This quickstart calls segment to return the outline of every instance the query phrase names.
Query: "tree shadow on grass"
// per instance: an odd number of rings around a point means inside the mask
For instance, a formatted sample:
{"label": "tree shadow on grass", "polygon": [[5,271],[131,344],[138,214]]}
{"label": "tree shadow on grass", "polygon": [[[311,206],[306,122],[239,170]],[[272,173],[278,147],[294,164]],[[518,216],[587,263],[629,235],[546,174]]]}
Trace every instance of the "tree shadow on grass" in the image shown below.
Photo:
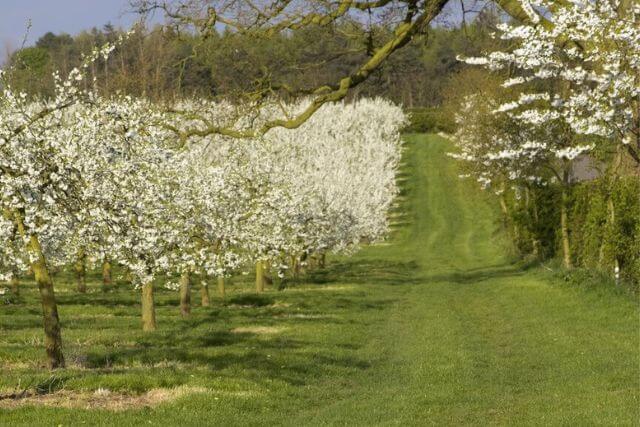
{"label": "tree shadow on grass", "polygon": [[[176,371],[171,381],[190,381],[183,371],[195,367],[223,376],[246,376],[263,381],[275,380],[297,385],[340,371],[359,371],[371,368],[370,362],[357,355],[358,345],[346,343],[328,346],[321,336],[310,336],[308,341],[295,337],[254,333],[249,330],[241,333],[225,329],[226,321],[235,327],[255,325],[293,329],[302,323],[315,322],[326,324],[369,322],[365,316],[343,316],[342,312],[361,313],[380,311],[396,302],[398,298],[369,294],[363,288],[348,286],[309,301],[307,291],[278,294],[257,295],[250,293],[233,296],[223,306],[195,311],[190,319],[177,319],[178,298],[163,291],[158,293],[160,331],[148,334],[132,331],[123,336],[108,337],[98,346],[76,348],[79,363],[86,369],[69,372],[74,378],[116,375],[126,375],[133,370],[149,376],[162,375],[163,369]],[[420,282],[418,265],[414,262],[396,262],[378,259],[351,259],[330,265],[325,270],[311,273],[311,283],[317,285],[336,282],[353,284],[397,285]],[[62,294],[59,302],[64,305],[98,305],[117,308],[111,314],[119,312],[130,317],[129,307],[139,306],[138,294],[115,291],[107,293]],[[95,326],[95,319],[81,318],[74,322],[73,329],[89,330]],[[294,305],[295,311],[274,303],[283,300]],[[142,387],[153,387],[159,380],[155,379]],[[175,315],[167,316],[169,312],[175,308]],[[310,318],[296,318],[305,315]],[[237,374],[246,371],[247,375]]]}
{"label": "tree shadow on grass", "polygon": [[[311,361],[308,357],[299,356],[294,358],[271,357],[261,352],[251,351],[240,354],[229,352],[219,353],[214,355],[198,354],[184,354],[184,351],[180,351],[185,362],[197,364],[207,369],[197,374],[202,377],[202,372],[206,372],[205,376],[214,375],[216,379],[227,377],[235,381],[239,379],[248,380],[256,380],[263,383],[269,384],[274,381],[286,383],[293,386],[303,386],[336,370],[346,370],[363,371],[373,367],[369,361],[350,356],[338,356],[334,355],[314,356]],[[130,375],[130,369],[119,367],[102,366],[91,371],[78,372],[78,377],[94,375],[98,372],[101,376],[110,375]],[[166,366],[156,365],[146,367],[150,376],[161,375]],[[188,380],[187,376],[180,376],[180,378],[166,379],[177,384],[185,384]],[[145,359],[152,365],[155,357],[149,356]],[[144,385],[143,389],[149,388],[155,381],[150,384]]]}
{"label": "tree shadow on grass", "polygon": [[35,315],[31,316],[14,316],[13,318],[7,319],[6,324],[4,321],[0,323],[0,342],[2,339],[2,330],[7,331],[12,330],[19,331],[17,330],[35,329],[39,332],[42,327],[42,319],[40,314],[39,316]]}
{"label": "tree shadow on grass", "polygon": [[420,278],[418,277],[419,265],[414,261],[402,262],[379,259],[349,259],[337,263],[331,264],[325,268],[315,271],[310,272],[304,280],[313,284],[325,284],[339,282],[362,284],[395,285],[420,283]]}
{"label": "tree shadow on grass", "polygon": [[67,374],[56,373],[43,380],[32,379],[31,381],[24,384],[18,384],[13,392],[0,394],[0,400],[15,400],[36,395],[40,396],[54,393],[64,388],[65,384],[72,376]]}
{"label": "tree shadow on grass", "polygon": [[508,263],[506,264],[488,267],[482,267],[444,273],[439,273],[425,276],[424,280],[428,282],[443,282],[454,283],[464,285],[471,285],[495,279],[523,276],[531,266]]}
{"label": "tree shadow on grass", "polygon": [[[139,294],[132,290],[121,292],[93,293],[62,293],[56,296],[58,304],[63,305],[92,305],[106,307],[135,307],[140,306]],[[269,305],[274,303],[274,297],[270,295],[258,295],[254,293],[244,293],[230,298],[225,304],[230,304],[260,307]],[[179,307],[179,297],[177,292],[163,289],[158,286],[154,303],[156,307]]]}
{"label": "tree shadow on grass", "polygon": [[275,297],[271,295],[263,295],[252,293],[247,293],[245,294],[241,294],[233,297],[228,300],[227,304],[243,306],[258,307],[265,307],[275,303]]}
{"label": "tree shadow on grass", "polygon": [[[139,293],[132,289],[124,292],[94,293],[61,293],[55,296],[59,305],[90,305],[106,307],[132,307],[140,305]],[[156,290],[156,294],[155,303],[156,307],[175,306],[179,306],[179,299],[176,292],[171,291],[170,297],[161,290]]]}
{"label": "tree shadow on grass", "polygon": [[[372,297],[356,288],[347,295],[341,292],[330,292],[306,306],[306,293],[286,293],[276,299],[292,302],[294,308],[286,309],[289,305],[273,306],[276,294],[258,296],[250,294],[236,296],[228,301],[234,303],[213,312],[195,313],[191,319],[177,320],[162,326],[159,331],[149,334],[131,336],[132,345],[119,347],[108,346],[92,349],[83,358],[85,367],[95,374],[103,370],[117,370],[132,366],[150,370],[148,375],[154,375],[154,369],[189,369],[195,366],[221,376],[236,376],[239,371],[247,373],[240,376],[267,381],[273,380],[285,382],[292,385],[305,385],[308,381],[333,373],[337,370],[365,370],[371,367],[370,362],[355,353],[360,347],[352,343],[327,346],[322,337],[301,338],[297,336],[280,335],[280,331],[293,330],[299,325],[310,321],[339,324],[371,321],[366,319],[342,317],[341,313],[358,311],[363,313],[381,310],[398,300],[390,297]],[[220,330],[228,319],[234,329]],[[265,329],[264,333],[251,331],[254,325]],[[309,319],[294,316],[309,316]],[[308,349],[318,349],[310,353]]]}
{"label": "tree shadow on grass", "polygon": [[93,352],[87,355],[85,364],[94,374],[100,372],[104,375],[118,371],[127,372],[126,366],[142,366],[150,370],[149,375],[153,375],[153,369],[164,367],[175,369],[181,364],[189,366],[198,366],[214,373],[217,377],[226,376],[237,378],[239,369],[244,373],[240,377],[257,378],[261,381],[267,382],[275,380],[298,386],[307,384],[310,379],[317,378],[337,369],[365,370],[371,367],[370,361],[347,354],[312,354],[313,364],[309,360],[309,354],[304,350],[314,344],[303,340],[280,337],[269,339],[250,333],[217,332],[206,336],[194,337],[176,346],[176,341],[171,347],[163,346],[163,339],[131,348]]}

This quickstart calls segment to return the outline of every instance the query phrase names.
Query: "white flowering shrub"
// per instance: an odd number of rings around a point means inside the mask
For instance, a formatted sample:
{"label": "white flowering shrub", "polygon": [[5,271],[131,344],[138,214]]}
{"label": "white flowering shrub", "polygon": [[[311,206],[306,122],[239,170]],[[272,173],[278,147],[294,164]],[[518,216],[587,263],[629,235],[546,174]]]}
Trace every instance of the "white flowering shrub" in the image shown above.
{"label": "white flowering shrub", "polygon": [[[465,58],[466,63],[482,65],[493,71],[510,70],[516,75],[504,80],[504,88],[518,88],[518,98],[495,107],[495,114],[504,114],[522,126],[556,136],[550,140],[520,137],[513,151],[514,156],[523,155],[530,156],[549,155],[561,160],[571,160],[596,148],[596,144],[614,143],[625,148],[636,162],[640,164],[640,7],[636,4],[625,7],[618,0],[590,1],[573,1],[559,6],[543,0],[521,2],[532,20],[526,24],[503,24],[499,26],[501,38],[515,43],[508,52],[498,51],[479,58]],[[538,25],[542,10],[551,10],[552,26]],[[559,134],[568,135],[558,139]]]}
{"label": "white flowering shrub", "polygon": [[[561,246],[565,267],[571,267],[575,259],[587,259],[573,242],[587,235],[579,227],[586,212],[570,211],[587,205],[570,206],[578,191],[574,174],[576,160],[600,166],[605,216],[597,219],[606,225],[609,236],[599,235],[597,265],[616,271],[629,269],[636,258],[628,255],[629,242],[617,237],[620,217],[639,219],[626,214],[636,208],[621,202],[619,187],[634,188],[640,163],[640,8],[635,2],[574,0],[562,3],[539,0],[521,0],[523,9],[530,19],[525,23],[504,23],[499,26],[499,37],[511,43],[509,50],[490,52],[481,57],[461,59],[469,64],[482,66],[504,78],[501,92],[495,97],[470,96],[461,108],[458,133],[453,137],[458,149],[454,156],[463,162],[469,175],[500,195],[503,211],[525,227],[513,231],[514,239],[532,238],[530,246],[535,253],[544,239],[552,251]],[[545,225],[540,211],[551,211],[555,202],[558,206],[555,229]],[[578,225],[569,225],[574,217]],[[507,212],[509,198],[512,212]]]}
{"label": "white flowering shrub", "polygon": [[[229,265],[229,261],[270,261],[276,269],[284,269],[289,256],[297,257],[316,252],[353,250],[362,241],[375,241],[383,238],[387,230],[387,210],[396,194],[395,175],[400,154],[399,132],[405,120],[401,109],[383,100],[364,100],[349,104],[326,105],[297,130],[273,129],[260,139],[240,141],[230,138],[210,135],[190,142],[185,164],[195,168],[202,177],[205,188],[198,190],[198,194],[210,194],[209,200],[214,201],[216,192],[222,200],[202,209],[212,210],[211,218],[217,218],[218,225],[209,229],[226,230],[220,237],[208,236],[207,241],[214,242],[220,254],[231,249],[233,256],[214,261],[211,267]],[[218,110],[214,104],[207,111],[208,121],[222,120],[215,117]],[[284,106],[292,113],[304,106],[303,102],[292,106]],[[264,109],[262,117],[255,119],[254,123],[267,118],[270,110]],[[203,177],[207,169],[216,177]],[[205,114],[200,104],[200,115]],[[194,124],[180,123],[185,126]]]}
{"label": "white flowering shrub", "polygon": [[[400,152],[399,131],[405,120],[400,108],[381,100],[364,100],[351,104],[327,105],[301,128],[289,131],[275,128],[262,139],[246,140],[194,135],[185,141],[178,130],[183,126],[238,120],[242,126],[253,126],[266,116],[254,117],[232,105],[197,101],[182,102],[170,108],[123,96],[104,98],[92,90],[82,89],[88,64],[109,55],[114,45],[108,45],[90,55],[81,69],[75,69],[64,79],[56,75],[56,96],[52,99],[36,99],[13,91],[0,74],[0,185],[2,212],[0,219],[0,269],[5,281],[32,268],[41,293],[46,333],[45,343],[52,367],[63,366],[60,329],[50,268],[74,263],[79,257],[94,262],[107,259],[127,267],[135,287],[143,286],[143,315],[152,295],[153,282],[158,276],[197,272],[220,277],[257,261],[269,263],[283,275],[289,259],[316,252],[353,250],[361,242],[382,239],[387,229],[386,212],[396,193],[395,174]],[[302,108],[302,104],[279,107],[292,111]]]}

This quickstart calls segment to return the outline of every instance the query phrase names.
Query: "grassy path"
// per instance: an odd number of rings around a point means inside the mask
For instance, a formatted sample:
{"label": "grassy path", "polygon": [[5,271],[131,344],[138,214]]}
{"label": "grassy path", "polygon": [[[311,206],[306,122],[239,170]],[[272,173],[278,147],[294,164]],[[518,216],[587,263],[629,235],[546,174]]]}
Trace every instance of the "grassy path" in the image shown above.
{"label": "grassy path", "polygon": [[420,280],[407,291],[402,304],[389,318],[374,347],[386,345],[391,353],[386,375],[381,378],[378,391],[367,400],[358,395],[340,405],[344,408],[361,406],[362,410],[356,411],[362,423],[437,424],[508,424],[631,425],[640,423],[638,395],[640,391],[639,320],[635,304],[614,295],[595,295],[550,285],[540,272],[519,270],[505,260],[498,237],[494,235],[495,216],[482,197],[457,178],[452,162],[446,160],[447,142],[435,137],[416,137],[411,139],[411,159],[416,176],[412,192],[413,225],[395,248],[385,249],[384,256],[407,260],[412,254],[418,262]]}
{"label": "grassy path", "polygon": [[[537,270],[521,270],[505,257],[492,206],[473,188],[458,179],[453,162],[446,157],[447,142],[435,136],[416,136],[408,138],[407,226],[398,230],[391,244],[366,249],[354,258],[335,263],[311,284],[257,298],[251,297],[248,284],[235,284],[230,301],[211,309],[197,308],[188,322],[178,318],[174,293],[161,293],[159,304],[160,332],[150,337],[138,331],[136,296],[127,290],[113,292],[96,303],[96,294],[83,296],[61,293],[67,351],[75,364],[58,375],[62,390],[80,395],[100,387],[124,394],[169,387],[201,387],[206,389],[152,408],[134,408],[119,412],[51,407],[0,409],[0,424],[61,425],[95,424],[146,425],[420,425],[638,425],[640,421],[640,331],[637,305],[627,297],[606,292],[589,292],[551,283],[548,276]],[[45,381],[49,376],[36,367],[40,349],[33,349],[28,339],[38,333],[38,318],[33,309],[36,294],[26,290],[27,305],[0,311],[0,344],[0,390],[28,380]]]}

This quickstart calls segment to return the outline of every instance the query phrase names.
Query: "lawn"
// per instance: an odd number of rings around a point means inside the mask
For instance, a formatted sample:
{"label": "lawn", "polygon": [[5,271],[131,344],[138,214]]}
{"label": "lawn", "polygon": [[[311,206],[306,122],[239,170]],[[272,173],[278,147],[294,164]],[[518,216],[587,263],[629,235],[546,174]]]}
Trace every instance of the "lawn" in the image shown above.
{"label": "lawn", "polygon": [[507,256],[493,203],[471,184],[458,179],[454,163],[445,154],[449,144],[438,136],[407,136],[402,197],[395,219],[397,223],[389,243],[365,248],[353,258],[330,258],[326,270],[313,272],[301,283],[280,291],[271,289],[263,295],[254,295],[249,275],[233,278],[226,300],[212,299],[211,307],[198,307],[199,297],[194,289],[192,316],[187,320],[180,318],[177,293],[160,289],[157,298],[158,332],[144,334],[140,327],[138,294],[124,285],[104,294],[95,275],[86,295],[77,294],[68,275],[59,276],[56,283],[68,368],[51,373],[44,369],[40,312],[34,283],[25,283],[19,303],[0,305],[0,395],[27,389],[39,391],[37,398],[0,400],[0,425],[209,425],[562,425],[638,425],[640,421],[640,332],[637,300],[612,289],[589,290],[569,286],[544,269],[524,267]]}

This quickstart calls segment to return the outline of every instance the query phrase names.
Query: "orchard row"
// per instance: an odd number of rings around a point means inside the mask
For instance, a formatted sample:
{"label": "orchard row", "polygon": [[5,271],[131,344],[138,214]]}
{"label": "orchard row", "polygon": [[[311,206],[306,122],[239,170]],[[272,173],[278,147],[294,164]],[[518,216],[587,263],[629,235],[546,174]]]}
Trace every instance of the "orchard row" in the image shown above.
{"label": "orchard row", "polygon": [[56,77],[56,98],[41,101],[13,91],[6,82],[0,101],[0,185],[3,215],[0,219],[1,265],[5,280],[15,280],[28,271],[34,274],[42,300],[48,360],[52,368],[64,366],[61,334],[51,273],[52,268],[76,264],[121,265],[127,270],[133,289],[141,290],[144,330],[155,330],[153,287],[157,277],[181,277],[180,282],[188,286],[190,276],[220,278],[255,266],[258,277],[270,270],[274,276],[286,277],[312,256],[322,257],[329,252],[351,253],[362,243],[383,239],[388,229],[387,212],[397,192],[395,177],[401,150],[399,132],[406,118],[400,108],[380,99],[325,105],[298,129],[274,128],[261,137],[240,139],[203,131],[215,126],[251,129],[280,114],[291,115],[305,107],[305,101],[285,105],[267,102],[258,108],[198,100],[181,101],[168,106],[126,96],[106,98],[82,89],[86,67],[114,49],[107,45],[86,59],[83,68],[73,70],[66,78]]}

